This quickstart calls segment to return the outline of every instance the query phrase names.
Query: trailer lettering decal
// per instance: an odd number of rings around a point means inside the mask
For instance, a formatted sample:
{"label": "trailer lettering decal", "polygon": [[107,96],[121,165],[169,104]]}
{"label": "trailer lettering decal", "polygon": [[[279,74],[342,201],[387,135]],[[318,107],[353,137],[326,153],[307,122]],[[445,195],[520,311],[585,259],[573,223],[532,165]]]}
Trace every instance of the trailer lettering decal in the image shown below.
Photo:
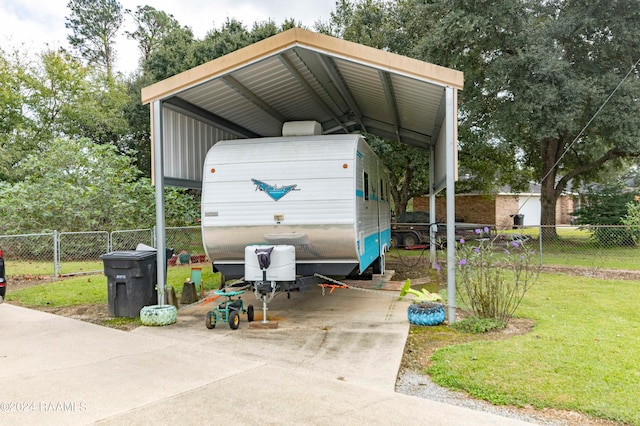
{"label": "trailer lettering decal", "polygon": [[271,185],[256,179],[250,179],[256,186],[256,191],[260,191],[264,192],[271,198],[276,202],[290,192],[296,190],[297,184],[283,186],[279,187],[276,185]]}

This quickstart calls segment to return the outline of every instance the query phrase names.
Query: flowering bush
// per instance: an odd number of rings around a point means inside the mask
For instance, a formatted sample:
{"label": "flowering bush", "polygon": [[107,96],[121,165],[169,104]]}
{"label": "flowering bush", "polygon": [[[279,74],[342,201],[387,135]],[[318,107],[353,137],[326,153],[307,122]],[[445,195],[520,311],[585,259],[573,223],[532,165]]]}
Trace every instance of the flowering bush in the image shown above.
{"label": "flowering bush", "polygon": [[[524,239],[517,236],[507,239],[500,236],[490,240],[481,240],[468,243],[464,240],[460,240],[456,259],[459,276],[458,284],[460,300],[471,310],[473,316],[481,318],[493,318],[507,322],[513,315],[519,305],[527,290],[534,284],[538,277],[540,269],[540,265],[534,261],[535,251],[531,250]],[[476,233],[481,234],[484,230],[477,228]]]}

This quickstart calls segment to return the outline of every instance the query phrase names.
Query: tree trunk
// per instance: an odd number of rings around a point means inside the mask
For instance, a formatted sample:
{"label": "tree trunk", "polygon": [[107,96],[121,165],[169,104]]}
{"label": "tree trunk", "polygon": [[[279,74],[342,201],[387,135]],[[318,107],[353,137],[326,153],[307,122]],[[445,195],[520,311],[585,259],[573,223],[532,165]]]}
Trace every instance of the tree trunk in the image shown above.
{"label": "tree trunk", "polygon": [[557,167],[556,163],[558,154],[561,149],[561,145],[557,139],[549,139],[541,141],[542,168],[541,195],[541,214],[540,218],[541,232],[542,241],[549,240],[557,239],[556,224],[556,211],[557,195],[555,184],[557,172]]}

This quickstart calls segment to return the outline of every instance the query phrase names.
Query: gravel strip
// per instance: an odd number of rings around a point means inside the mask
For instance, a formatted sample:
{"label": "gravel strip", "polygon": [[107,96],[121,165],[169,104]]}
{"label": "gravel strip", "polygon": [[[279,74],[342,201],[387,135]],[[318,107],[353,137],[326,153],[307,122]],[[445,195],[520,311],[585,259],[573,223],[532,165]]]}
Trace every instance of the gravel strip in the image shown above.
{"label": "gravel strip", "polygon": [[472,398],[463,393],[450,390],[434,384],[427,376],[407,370],[402,370],[399,375],[396,384],[396,392],[428,399],[452,405],[461,406],[473,410],[486,412],[501,416],[515,419],[540,425],[568,425],[563,421],[558,421],[546,419],[541,417],[527,414],[517,409],[500,406],[496,406],[486,402]]}

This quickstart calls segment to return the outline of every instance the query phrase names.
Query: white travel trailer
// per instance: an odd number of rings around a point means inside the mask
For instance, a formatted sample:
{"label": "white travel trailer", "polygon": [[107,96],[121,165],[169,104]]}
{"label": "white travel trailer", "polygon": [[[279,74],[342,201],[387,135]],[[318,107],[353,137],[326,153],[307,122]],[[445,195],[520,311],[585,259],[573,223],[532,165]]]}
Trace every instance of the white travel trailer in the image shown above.
{"label": "white travel trailer", "polygon": [[[337,276],[362,273],[372,265],[374,273],[384,273],[385,254],[390,245],[390,220],[389,173],[360,134],[321,135],[319,122],[295,122],[284,124],[282,137],[220,141],[210,149],[205,159],[202,198],[202,227],[203,245],[216,270],[221,272],[225,278],[243,278],[249,282],[286,282],[280,289],[293,289],[302,277],[318,274]],[[256,252],[269,247],[270,263],[260,263]]]}

